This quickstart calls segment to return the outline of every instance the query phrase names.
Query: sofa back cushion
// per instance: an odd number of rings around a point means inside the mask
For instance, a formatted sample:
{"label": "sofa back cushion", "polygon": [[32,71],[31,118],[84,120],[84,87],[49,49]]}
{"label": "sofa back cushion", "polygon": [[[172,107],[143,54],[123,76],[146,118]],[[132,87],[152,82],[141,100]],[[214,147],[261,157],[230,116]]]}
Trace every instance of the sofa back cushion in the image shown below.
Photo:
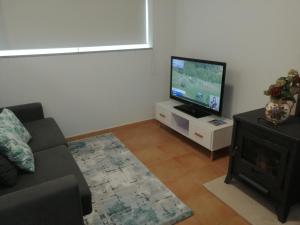
{"label": "sofa back cushion", "polygon": [[[39,120],[44,118],[43,108],[41,103],[28,103],[30,104],[25,104],[12,106],[4,107],[11,110],[18,118],[22,123],[28,122],[36,120]],[[5,108],[1,107],[0,109],[0,113]]]}
{"label": "sofa back cushion", "polygon": [[17,180],[18,171],[14,164],[9,161],[6,157],[0,154],[0,186],[13,186],[16,184]]}

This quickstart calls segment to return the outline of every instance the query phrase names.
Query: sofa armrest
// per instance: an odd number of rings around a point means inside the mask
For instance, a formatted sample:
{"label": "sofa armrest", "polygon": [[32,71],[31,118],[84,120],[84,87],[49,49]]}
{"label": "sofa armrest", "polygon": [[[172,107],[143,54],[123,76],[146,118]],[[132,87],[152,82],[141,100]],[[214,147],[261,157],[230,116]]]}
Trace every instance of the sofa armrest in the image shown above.
{"label": "sofa armrest", "polygon": [[81,209],[80,195],[76,179],[74,175],[70,175],[48,182],[1,196],[0,197],[0,223],[7,225],[83,225],[83,219]]}
{"label": "sofa armrest", "polygon": [[[14,106],[6,107],[7,108],[14,112],[15,114],[19,119],[22,123],[27,122],[33,121],[35,120],[39,120],[44,118],[43,108],[41,103],[32,103],[28,104],[18,105]],[[1,110],[2,112],[2,109]]]}

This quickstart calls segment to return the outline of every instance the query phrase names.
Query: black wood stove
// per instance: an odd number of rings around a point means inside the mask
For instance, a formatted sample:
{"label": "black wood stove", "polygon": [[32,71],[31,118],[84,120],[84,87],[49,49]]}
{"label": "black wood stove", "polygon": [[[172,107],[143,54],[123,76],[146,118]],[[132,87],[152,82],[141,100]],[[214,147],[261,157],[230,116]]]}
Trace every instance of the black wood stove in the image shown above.
{"label": "black wood stove", "polygon": [[259,109],[234,116],[234,122],[233,137],[230,152],[230,161],[228,171],[225,182],[228,183],[234,178],[247,184],[262,194],[268,197],[276,207],[276,211],[279,221],[285,222],[289,212],[290,206],[294,203],[299,201],[300,193],[300,117],[291,117],[286,122],[275,127],[265,121],[260,119],[264,117],[264,109]]}

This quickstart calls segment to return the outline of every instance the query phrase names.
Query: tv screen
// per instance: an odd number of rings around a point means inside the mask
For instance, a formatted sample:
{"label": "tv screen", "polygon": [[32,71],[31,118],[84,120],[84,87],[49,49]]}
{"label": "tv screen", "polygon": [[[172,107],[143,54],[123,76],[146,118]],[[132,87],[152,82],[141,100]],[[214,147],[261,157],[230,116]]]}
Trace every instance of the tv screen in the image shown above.
{"label": "tv screen", "polygon": [[226,63],[218,62],[196,59],[192,59],[172,56],[171,61],[171,82],[170,97],[188,104],[191,104],[199,107],[205,111],[220,115],[222,110],[222,102],[226,68]]}

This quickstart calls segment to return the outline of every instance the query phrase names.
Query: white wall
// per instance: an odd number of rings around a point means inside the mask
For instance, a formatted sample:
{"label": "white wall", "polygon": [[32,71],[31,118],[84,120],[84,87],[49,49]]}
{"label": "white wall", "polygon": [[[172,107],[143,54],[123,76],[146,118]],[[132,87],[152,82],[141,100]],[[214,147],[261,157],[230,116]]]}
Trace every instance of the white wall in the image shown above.
{"label": "white wall", "polygon": [[239,112],[255,109],[264,106],[269,99],[263,95],[263,90],[265,89],[280,76],[285,75],[290,68],[300,69],[300,46],[299,42],[300,32],[299,26],[300,20],[300,0],[268,0],[264,1],[260,0],[243,1],[231,0],[177,0],[176,23],[176,55],[223,61],[228,62],[228,69],[226,81],[227,85],[224,106],[225,115],[230,115]]}
{"label": "white wall", "polygon": [[247,1],[225,0],[154,0],[154,50],[148,50],[109,52],[89,54],[7,58],[0,58],[0,106],[19,104],[27,102],[40,101],[44,104],[46,114],[55,118],[67,136],[120,125],[153,117],[154,103],[168,98],[169,76],[169,59],[171,54],[207,59],[224,61],[228,63],[227,82],[224,111],[226,116],[264,106],[269,99],[263,95],[263,90],[278,77],[284,74],[292,67],[300,70],[300,48],[299,41],[300,33],[299,26],[300,16],[299,12],[300,4],[299,0],[271,0],[265,1],[257,0]]}
{"label": "white wall", "polygon": [[46,115],[55,118],[66,136],[102,129],[142,120],[153,118],[154,112],[154,103],[167,98],[169,66],[169,59],[174,47],[174,7],[173,0],[155,0],[153,5],[154,11],[154,49],[150,50],[107,52],[88,54],[43,56],[32,57],[0,58],[0,106],[12,105],[38,101],[43,103]]}

